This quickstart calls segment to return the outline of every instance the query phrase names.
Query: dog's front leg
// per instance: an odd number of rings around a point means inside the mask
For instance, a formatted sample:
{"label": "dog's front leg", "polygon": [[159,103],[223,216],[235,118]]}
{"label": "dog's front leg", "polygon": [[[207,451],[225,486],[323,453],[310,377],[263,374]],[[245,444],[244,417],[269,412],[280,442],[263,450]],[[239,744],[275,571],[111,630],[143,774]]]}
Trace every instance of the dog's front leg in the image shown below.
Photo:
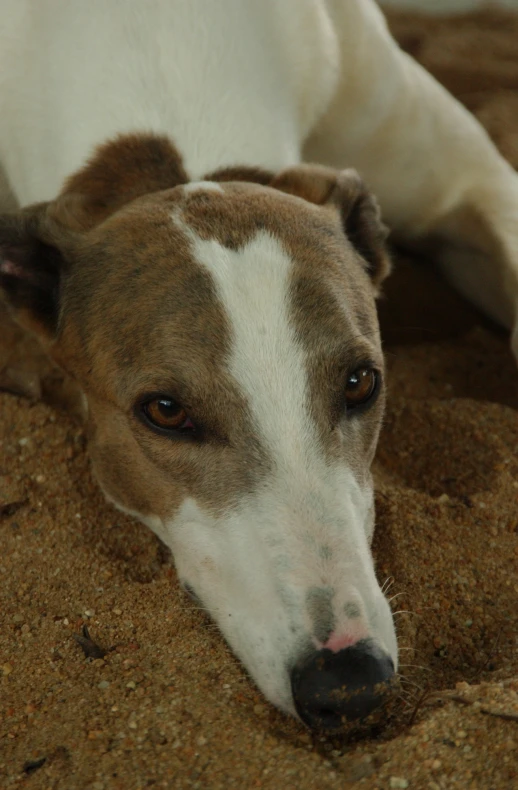
{"label": "dog's front leg", "polygon": [[420,66],[400,49],[390,35],[381,12],[372,0],[329,0],[328,5],[341,50],[340,79],[333,103],[306,145],[305,158],[336,166],[352,165],[358,168],[379,199],[387,222],[402,241],[432,252],[451,281],[463,294],[493,318],[512,330],[512,347],[518,360],[518,176],[500,155],[478,122]]}

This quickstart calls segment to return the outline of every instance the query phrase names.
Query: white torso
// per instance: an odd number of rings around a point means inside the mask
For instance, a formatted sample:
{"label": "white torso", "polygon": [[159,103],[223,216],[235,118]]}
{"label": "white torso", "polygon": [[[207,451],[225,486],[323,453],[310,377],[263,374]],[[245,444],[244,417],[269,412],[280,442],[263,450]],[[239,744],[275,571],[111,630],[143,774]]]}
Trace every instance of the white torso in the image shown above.
{"label": "white torso", "polygon": [[338,42],[325,4],[316,0],[219,0],[109,0],[89,0],[88,4],[63,0],[0,0],[3,21],[0,33],[0,160],[20,204],[53,198],[67,176],[80,167],[96,145],[117,134],[130,131],[153,131],[169,134],[181,152],[189,173],[194,179],[219,166],[250,164],[276,169],[300,160],[302,144],[332,98],[338,76]]}

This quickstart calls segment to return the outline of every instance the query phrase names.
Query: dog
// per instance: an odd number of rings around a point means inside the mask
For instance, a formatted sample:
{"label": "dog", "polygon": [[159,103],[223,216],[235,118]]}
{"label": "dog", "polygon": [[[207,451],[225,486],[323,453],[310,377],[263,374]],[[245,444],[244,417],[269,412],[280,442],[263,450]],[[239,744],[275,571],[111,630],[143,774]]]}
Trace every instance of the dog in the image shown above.
{"label": "dog", "polygon": [[107,499],[151,528],[172,551],[180,583],[208,611],[256,684],[274,705],[314,729],[333,730],[369,714],[388,695],[399,665],[392,611],[376,579],[370,548],[375,520],[371,466],[382,421],[385,396],[384,367],[375,300],[390,268],[385,222],[396,240],[433,256],[459,291],[511,332],[512,349],[518,355],[518,179],[475,120],[395,43],[374,0],[157,0],[72,4],[62,0],[0,0],[3,21],[0,33],[0,281],[5,299],[18,324],[35,334],[48,354],[81,387],[92,468]]}

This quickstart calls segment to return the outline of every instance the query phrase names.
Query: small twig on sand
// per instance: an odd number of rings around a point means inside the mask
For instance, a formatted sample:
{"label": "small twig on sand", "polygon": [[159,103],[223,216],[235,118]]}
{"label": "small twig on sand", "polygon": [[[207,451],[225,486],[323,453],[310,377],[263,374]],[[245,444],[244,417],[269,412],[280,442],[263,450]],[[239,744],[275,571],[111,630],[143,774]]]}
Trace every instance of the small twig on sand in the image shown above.
{"label": "small twig on sand", "polygon": [[512,713],[495,711],[488,709],[484,708],[480,708],[480,711],[482,714],[489,715],[500,718],[507,721],[514,721],[518,722],[518,713]]}
{"label": "small twig on sand", "polygon": [[91,639],[87,626],[83,625],[82,634],[71,634],[76,642],[82,649],[85,657],[97,659],[105,657],[108,651],[100,646]]}
{"label": "small twig on sand", "polygon": [[[434,692],[427,689],[419,696],[408,723],[409,728],[414,724],[418,713],[427,701],[455,702],[467,706],[473,706],[474,702],[459,694],[444,692]],[[479,707],[479,712],[485,715],[489,715],[503,719],[507,721],[518,721],[518,713],[514,713],[502,711],[497,711],[482,707]]]}
{"label": "small twig on sand", "polygon": [[468,706],[472,705],[473,703],[472,701],[465,698],[460,695],[437,692],[436,697],[442,701],[451,701]]}

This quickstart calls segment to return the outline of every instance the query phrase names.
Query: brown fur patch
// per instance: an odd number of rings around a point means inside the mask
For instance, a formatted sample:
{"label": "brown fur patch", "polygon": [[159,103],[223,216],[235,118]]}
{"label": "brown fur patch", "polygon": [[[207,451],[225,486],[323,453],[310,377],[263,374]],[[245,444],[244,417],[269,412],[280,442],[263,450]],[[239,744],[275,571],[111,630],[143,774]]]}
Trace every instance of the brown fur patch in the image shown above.
{"label": "brown fur patch", "polygon": [[247,166],[236,166],[219,169],[208,174],[204,178],[204,180],[218,182],[222,183],[227,182],[244,182],[260,184],[266,186],[271,185],[274,178],[274,173],[263,168]]}
{"label": "brown fur patch", "polygon": [[[226,372],[225,361],[230,345],[228,323],[217,299],[210,275],[193,260],[187,238],[176,228],[170,216],[182,199],[181,190],[174,189],[135,201],[86,235],[63,295],[64,322],[54,352],[62,366],[81,382],[89,399],[90,450],[94,468],[104,490],[129,510],[170,518],[181,502],[190,495],[213,513],[226,508],[242,490],[251,490],[269,465],[242,395]],[[150,393],[163,393],[181,402],[202,432],[203,442],[169,438],[155,434],[135,417],[135,404]]]}
{"label": "brown fur patch", "polygon": [[381,213],[376,200],[368,190],[356,171],[352,170],[337,171],[331,168],[315,165],[300,165],[281,172],[272,182],[273,187],[321,206],[328,206],[340,212],[344,233],[366,263],[368,272],[377,290],[390,271],[390,262],[385,245],[388,231],[381,221]]}
{"label": "brown fur patch", "polygon": [[332,201],[335,205],[339,205],[335,199],[339,175],[337,170],[323,166],[302,164],[287,169],[276,175],[272,182],[273,187],[287,193],[301,198],[317,205],[323,205]]}
{"label": "brown fur patch", "polygon": [[82,230],[88,229],[136,198],[151,193],[172,188],[189,180],[180,155],[168,137],[151,134],[127,134],[118,137],[98,147],[84,167],[66,181],[57,204],[57,215],[62,224]]}

